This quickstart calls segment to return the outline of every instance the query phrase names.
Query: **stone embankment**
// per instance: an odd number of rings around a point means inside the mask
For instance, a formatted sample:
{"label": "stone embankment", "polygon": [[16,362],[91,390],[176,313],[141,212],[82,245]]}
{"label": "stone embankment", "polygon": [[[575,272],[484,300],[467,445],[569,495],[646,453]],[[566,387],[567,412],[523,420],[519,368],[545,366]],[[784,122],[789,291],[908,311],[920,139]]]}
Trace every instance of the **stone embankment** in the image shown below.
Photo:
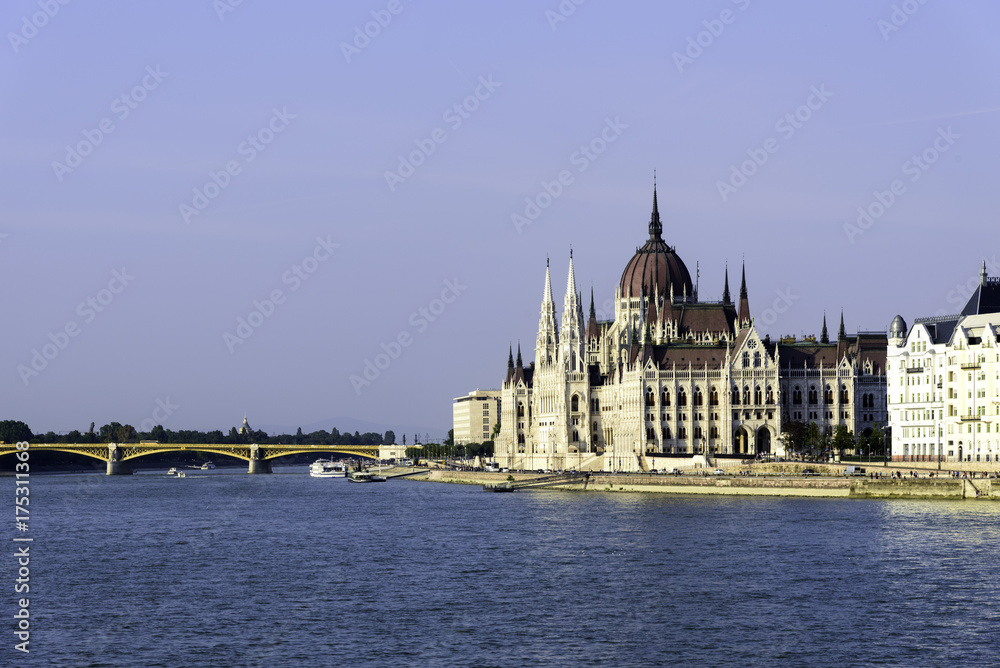
{"label": "stone embankment", "polygon": [[[849,478],[831,473],[817,476],[800,476],[802,464],[771,464],[768,468],[790,468],[786,471],[763,472],[755,469],[752,475],[727,475],[723,476],[688,474],[677,476],[664,475],[595,473],[587,477],[581,476],[552,488],[564,490],[619,492],[646,492],[676,494],[701,494],[898,499],[1000,499],[1000,483],[994,484],[995,479],[985,478],[923,477],[883,478],[853,477]],[[542,477],[536,474],[512,474],[463,471],[433,470],[424,478],[429,481],[476,485],[494,484],[512,479],[516,483],[526,482]]]}

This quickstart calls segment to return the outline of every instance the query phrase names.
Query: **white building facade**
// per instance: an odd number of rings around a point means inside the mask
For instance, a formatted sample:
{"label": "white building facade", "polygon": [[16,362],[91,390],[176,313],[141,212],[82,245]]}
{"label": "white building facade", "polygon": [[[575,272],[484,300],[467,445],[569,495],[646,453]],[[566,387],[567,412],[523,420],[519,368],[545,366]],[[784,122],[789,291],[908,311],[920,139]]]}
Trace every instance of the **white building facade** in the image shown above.
{"label": "white building facade", "polygon": [[954,316],[917,319],[909,330],[900,315],[895,318],[890,329],[887,365],[893,461],[972,462],[1000,462],[1000,278],[988,277],[984,262],[979,285],[961,313]]}
{"label": "white building facade", "polygon": [[[723,455],[737,458],[785,454],[779,436],[785,415],[815,413],[811,420],[823,425],[846,424],[853,430],[885,420],[885,334],[847,338],[842,326],[837,343],[822,341],[775,343],[759,336],[752,322],[744,270],[738,302],[731,300],[727,270],[721,302],[699,301],[698,290],[681,258],[663,240],[655,190],[648,239],[627,264],[615,293],[614,320],[598,322],[591,293],[589,318],[585,320],[571,252],[561,322],[557,320],[549,267],[547,263],[533,363],[525,368],[519,345],[516,361],[511,350],[501,393],[501,427],[495,447],[496,461],[513,469],[559,469],[640,471],[666,466],[670,458]],[[861,383],[872,386],[858,395]]]}
{"label": "white building facade", "polygon": [[453,403],[453,435],[454,443],[460,445],[471,443],[480,443],[491,440],[493,429],[499,417],[500,405],[500,390],[476,390],[465,396],[454,398]]}

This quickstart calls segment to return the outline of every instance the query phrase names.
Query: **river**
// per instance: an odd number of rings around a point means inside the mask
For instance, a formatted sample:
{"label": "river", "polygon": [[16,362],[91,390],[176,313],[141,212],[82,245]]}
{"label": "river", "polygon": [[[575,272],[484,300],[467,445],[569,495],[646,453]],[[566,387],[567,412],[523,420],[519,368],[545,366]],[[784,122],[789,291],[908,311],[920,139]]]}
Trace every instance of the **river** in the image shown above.
{"label": "river", "polygon": [[[233,469],[190,472],[184,480],[151,474],[117,477],[86,475],[31,476],[31,653],[14,652],[14,634],[4,632],[0,665],[37,666],[438,666],[612,665],[759,666],[996,666],[1000,551],[1000,506],[993,502],[897,501],[537,491],[485,495],[479,487],[400,480],[364,485],[309,477],[305,468],[277,469],[275,474],[251,476]],[[11,621],[15,607],[13,558],[5,557],[2,616]],[[13,498],[13,480],[0,478],[4,498]]]}

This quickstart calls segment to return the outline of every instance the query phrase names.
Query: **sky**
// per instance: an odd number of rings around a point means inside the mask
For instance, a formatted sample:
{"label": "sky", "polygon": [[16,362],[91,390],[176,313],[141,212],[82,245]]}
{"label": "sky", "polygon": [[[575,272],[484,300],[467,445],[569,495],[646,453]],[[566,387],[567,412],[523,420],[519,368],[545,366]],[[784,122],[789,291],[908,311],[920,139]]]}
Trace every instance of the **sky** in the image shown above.
{"label": "sky", "polygon": [[0,7],[0,282],[5,323],[0,351],[0,418],[26,421],[35,432],[79,430],[113,421],[149,428],[225,430],[242,422],[291,427],[350,418],[382,425],[419,425],[438,438],[451,426],[452,398],[501,385],[510,345],[532,360],[547,258],[552,264],[554,299],[561,308],[571,248],[578,287],[605,319],[623,268],[648,235],[654,169],[665,239],[699,278],[700,299],[720,300],[727,265],[735,291],[743,263],[757,329],[773,336],[818,334],[825,313],[834,332],[842,309],[847,332],[885,330],[897,312],[907,319],[959,311],[985,260],[992,276],[1000,273],[996,226],[1000,112],[1000,7],[988,1],[850,0],[834,3],[740,0],[675,3],[588,0],[483,2],[187,0],[168,2],[9,0]]}

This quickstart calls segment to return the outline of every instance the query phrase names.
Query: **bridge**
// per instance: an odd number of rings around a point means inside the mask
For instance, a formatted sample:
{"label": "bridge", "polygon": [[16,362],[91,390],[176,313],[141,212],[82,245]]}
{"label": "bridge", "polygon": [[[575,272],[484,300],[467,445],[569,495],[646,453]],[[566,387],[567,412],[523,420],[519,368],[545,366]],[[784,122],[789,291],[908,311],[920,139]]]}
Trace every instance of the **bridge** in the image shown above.
{"label": "bridge", "polygon": [[[65,452],[81,455],[106,462],[107,475],[128,475],[132,473],[130,462],[144,456],[161,453],[176,452],[198,452],[238,458],[248,462],[250,474],[272,473],[272,460],[279,457],[301,453],[350,455],[378,460],[380,445],[308,445],[286,444],[267,445],[249,444],[232,445],[224,444],[195,444],[161,443],[148,441],[139,443],[77,444],[30,444],[28,452]],[[0,443],[0,456],[17,452],[15,444]]]}

